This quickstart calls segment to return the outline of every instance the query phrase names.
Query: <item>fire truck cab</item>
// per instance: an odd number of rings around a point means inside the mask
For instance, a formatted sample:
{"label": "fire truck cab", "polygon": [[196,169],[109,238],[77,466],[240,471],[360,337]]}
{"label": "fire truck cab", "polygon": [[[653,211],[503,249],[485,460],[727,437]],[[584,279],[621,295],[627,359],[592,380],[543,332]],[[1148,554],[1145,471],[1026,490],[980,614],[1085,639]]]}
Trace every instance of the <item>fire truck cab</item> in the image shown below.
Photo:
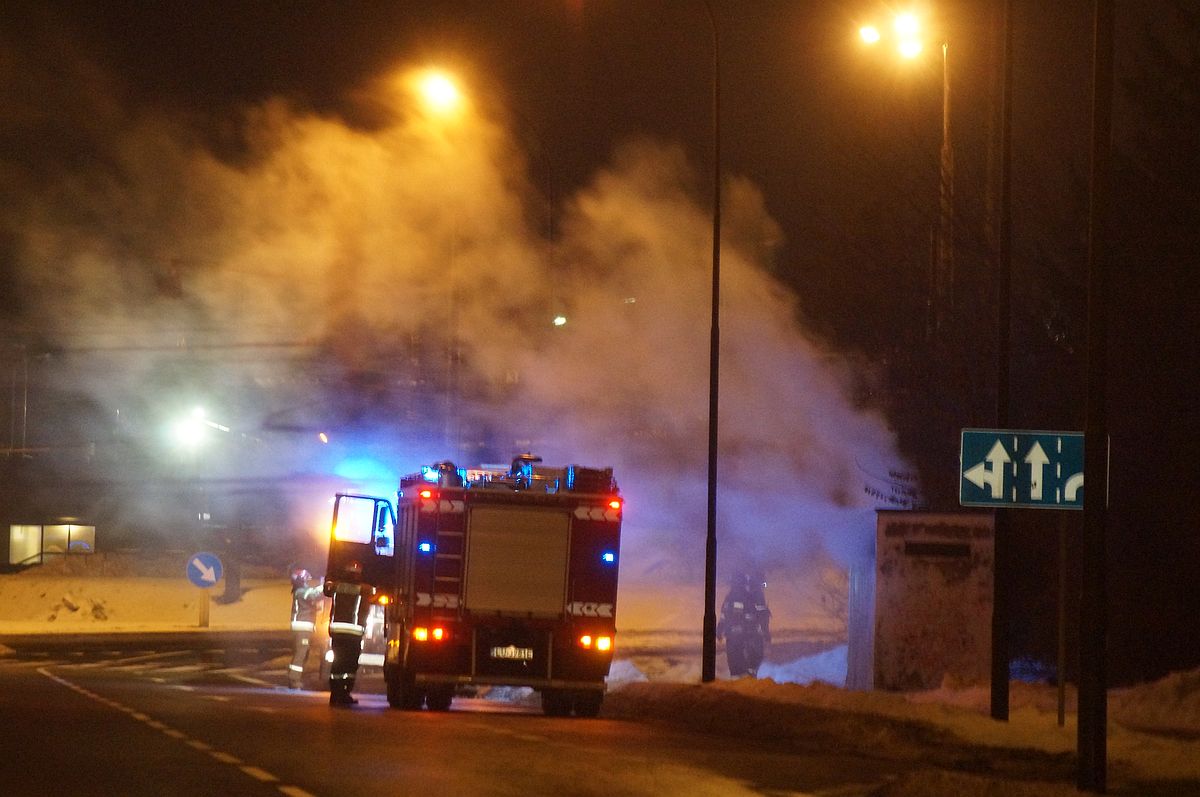
{"label": "fire truck cab", "polygon": [[[545,467],[535,455],[516,456],[511,466],[458,467],[453,462],[439,462],[401,479],[394,515],[389,499],[338,494],[334,518],[355,516],[360,532],[338,532],[342,521],[335,522],[328,572],[353,577],[385,607],[386,648],[383,665],[389,705],[402,709],[448,710],[457,689],[470,686],[502,685],[531,687],[540,693],[544,712],[552,716],[595,716],[599,711],[613,654],[622,500],[611,468]],[[344,561],[334,563],[335,549]]]}

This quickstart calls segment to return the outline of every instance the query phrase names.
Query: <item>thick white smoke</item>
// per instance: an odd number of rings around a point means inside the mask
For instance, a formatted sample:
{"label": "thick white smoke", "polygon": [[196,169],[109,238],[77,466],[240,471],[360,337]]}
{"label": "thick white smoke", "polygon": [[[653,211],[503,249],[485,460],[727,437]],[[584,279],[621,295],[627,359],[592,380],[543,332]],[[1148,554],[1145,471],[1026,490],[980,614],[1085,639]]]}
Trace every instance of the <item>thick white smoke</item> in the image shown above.
{"label": "thick white smoke", "polygon": [[[541,235],[523,159],[501,126],[467,105],[451,118],[421,112],[399,73],[373,87],[376,101],[390,109],[390,123],[368,131],[273,100],[231,121],[245,136],[238,158],[218,158],[178,119],[111,111],[100,160],[76,165],[7,196],[27,313],[64,346],[118,347],[120,354],[81,355],[73,375],[102,406],[166,414],[189,363],[238,430],[261,430],[271,418],[315,417],[342,403],[365,407],[407,390],[403,358],[433,332],[458,346],[456,384],[478,386],[456,409],[484,418],[501,439],[528,443],[550,463],[613,465],[628,501],[623,573],[628,584],[698,581],[704,550],[712,211],[697,198],[703,185],[679,146],[644,139],[619,146],[609,164],[560,208],[557,237]],[[798,325],[796,297],[768,273],[762,259],[782,235],[753,184],[734,178],[726,186],[723,230],[719,528],[722,570],[748,566],[783,577],[868,553],[877,499],[865,490],[875,475],[902,469],[892,434],[880,414],[854,405],[848,394],[852,375]],[[242,474],[329,466],[321,452],[254,433],[261,447],[225,464]],[[347,392],[344,381],[313,379],[313,359],[284,347],[264,361],[264,348],[238,350],[245,343],[306,344],[343,371],[376,374],[371,386]],[[375,451],[393,441],[395,472],[415,470],[425,457],[457,456],[434,445],[400,448],[402,417],[373,433]],[[139,349],[177,345],[190,356]]]}

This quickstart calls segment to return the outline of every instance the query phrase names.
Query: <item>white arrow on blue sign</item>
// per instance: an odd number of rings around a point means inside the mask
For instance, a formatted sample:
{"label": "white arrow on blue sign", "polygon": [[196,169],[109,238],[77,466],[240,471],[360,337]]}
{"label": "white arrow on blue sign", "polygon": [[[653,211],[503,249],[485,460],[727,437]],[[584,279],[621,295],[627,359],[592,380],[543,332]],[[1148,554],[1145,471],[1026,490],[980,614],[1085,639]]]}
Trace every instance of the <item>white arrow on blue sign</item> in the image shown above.
{"label": "white arrow on blue sign", "polygon": [[1083,509],[1083,466],[1084,434],[1078,432],[1026,431],[978,429],[963,429],[960,452],[960,505],[974,506]]}
{"label": "white arrow on blue sign", "polygon": [[221,578],[223,573],[222,564],[218,556],[208,552],[200,552],[189,557],[186,572],[188,579],[197,587],[205,588],[214,586]]}

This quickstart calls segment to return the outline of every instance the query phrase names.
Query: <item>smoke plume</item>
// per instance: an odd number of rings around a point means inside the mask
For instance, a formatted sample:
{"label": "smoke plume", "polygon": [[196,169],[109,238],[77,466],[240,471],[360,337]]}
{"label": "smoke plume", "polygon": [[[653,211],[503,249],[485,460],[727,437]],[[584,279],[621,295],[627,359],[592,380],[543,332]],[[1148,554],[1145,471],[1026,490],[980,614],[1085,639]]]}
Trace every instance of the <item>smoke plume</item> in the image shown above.
{"label": "smoke plume", "polygon": [[[612,465],[628,501],[623,571],[630,582],[697,581],[703,568],[707,450],[711,219],[703,181],[679,145],[649,139],[619,145],[607,166],[553,211],[559,221],[551,238],[537,216],[546,203],[531,186],[522,156],[501,124],[468,103],[449,117],[422,110],[413,100],[406,69],[359,90],[379,115],[369,129],[275,98],[227,120],[235,152],[222,151],[184,119],[161,109],[127,109],[105,77],[76,65],[73,77],[56,79],[60,112],[16,113],[5,125],[73,135],[73,156],[59,160],[43,148],[29,160],[4,161],[6,228],[25,326],[70,356],[70,382],[106,411],[135,417],[137,427],[157,428],[188,404],[188,389],[207,395],[210,417],[246,441],[216,466],[239,478],[337,471],[337,456],[376,457],[391,478],[434,459],[468,457],[437,436],[413,436],[421,420],[391,411],[407,392],[426,396],[455,426],[454,447],[484,427],[504,457],[530,446],[549,463]],[[719,518],[721,566],[784,574],[836,561],[846,564],[868,552],[881,483],[904,466],[882,415],[851,400],[856,373],[801,327],[796,297],[767,271],[765,262],[782,235],[754,184],[732,177],[725,186],[722,264]],[[441,364],[454,375],[416,379],[416,362]],[[158,434],[145,433],[140,442],[149,453],[164,445]],[[331,444],[314,443],[317,429],[329,429]]]}

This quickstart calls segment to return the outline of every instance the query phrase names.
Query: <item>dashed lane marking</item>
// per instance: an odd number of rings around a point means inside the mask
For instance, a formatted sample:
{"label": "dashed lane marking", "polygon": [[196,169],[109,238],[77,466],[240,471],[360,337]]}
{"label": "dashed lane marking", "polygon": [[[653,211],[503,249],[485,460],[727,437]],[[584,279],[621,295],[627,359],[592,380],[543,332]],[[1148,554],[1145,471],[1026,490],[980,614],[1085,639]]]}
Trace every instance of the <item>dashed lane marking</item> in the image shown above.
{"label": "dashed lane marking", "polygon": [[244,765],[239,767],[243,772],[252,777],[263,782],[274,782],[279,780],[276,776],[260,768],[248,765]]}
{"label": "dashed lane marking", "polygon": [[316,797],[310,793],[297,787],[291,786],[280,786],[279,791],[288,797]]}
{"label": "dashed lane marking", "polygon": [[[187,734],[134,709],[107,698],[52,673],[43,665],[37,671],[51,680],[79,694],[124,713],[171,738],[181,741],[194,749],[206,753],[215,760],[236,767],[249,777],[264,783],[276,783],[281,779],[271,772],[253,765],[243,763],[241,759],[229,753],[219,750],[200,740],[190,738]],[[312,793],[292,785],[281,784],[277,787],[280,793],[289,797],[316,797]],[[225,703],[233,698],[227,696],[205,696]],[[273,714],[274,709],[259,709]],[[191,687],[187,691],[195,691]]]}

